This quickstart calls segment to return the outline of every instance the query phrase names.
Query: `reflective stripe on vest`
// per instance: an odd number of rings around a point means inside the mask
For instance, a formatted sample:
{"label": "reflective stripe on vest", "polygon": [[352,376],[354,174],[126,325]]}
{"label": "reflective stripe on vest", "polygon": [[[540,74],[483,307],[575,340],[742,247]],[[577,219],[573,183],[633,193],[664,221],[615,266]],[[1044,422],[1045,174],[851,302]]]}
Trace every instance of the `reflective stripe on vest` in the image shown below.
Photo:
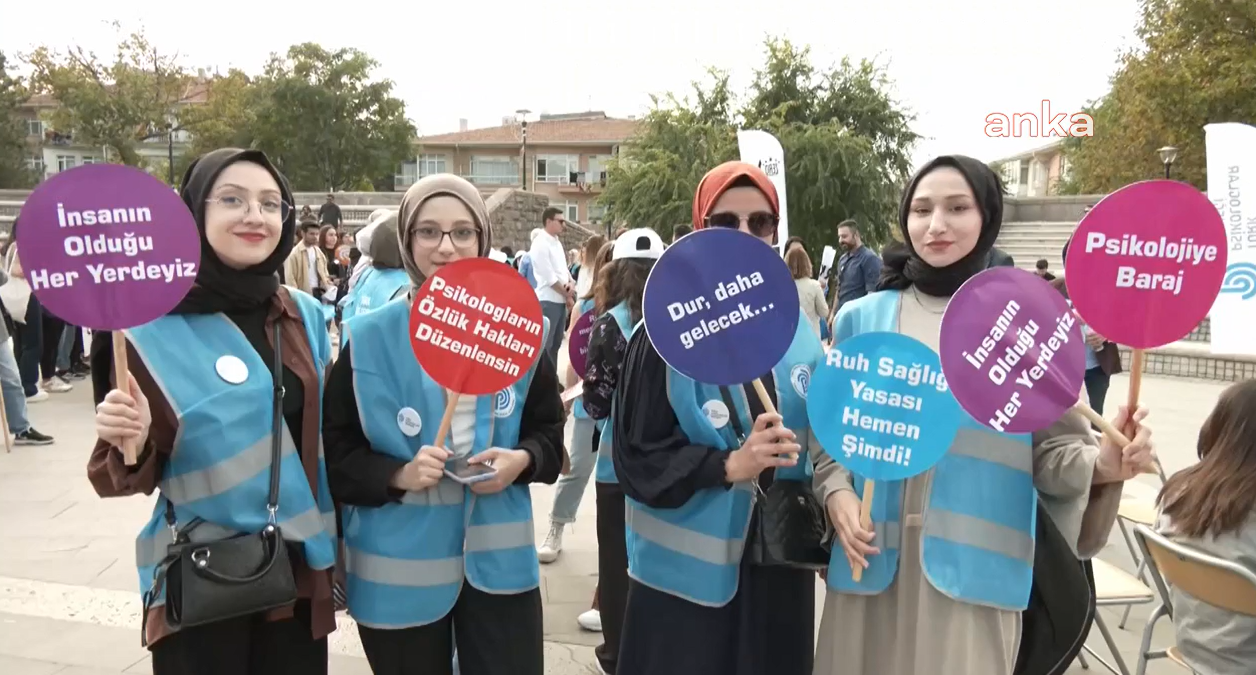
{"label": "reflective stripe on vest", "polygon": [[[539,586],[539,567],[535,553],[531,504],[527,486],[512,486],[495,495],[475,495],[457,482],[443,479],[436,486],[420,492],[406,492],[398,502],[379,507],[345,507],[345,527],[348,609],[357,622],[373,628],[401,628],[429,624],[446,616],[455,603],[464,580],[489,593],[518,593]],[[426,375],[413,356],[408,340],[409,305],[394,301],[371,313],[359,313],[346,323],[346,343],[351,344],[354,390],[363,429],[374,450],[409,462],[423,445],[433,443],[447,401],[446,392]],[[520,420],[534,368],[513,386],[492,396],[477,396],[471,454],[493,447],[513,448],[517,445]],[[399,426],[398,413],[407,408],[418,416],[419,428],[416,436],[407,436]]]}
{"label": "reflective stripe on vest", "polygon": [[[259,531],[266,525],[272,438],[273,382],[270,371],[239,328],[222,314],[170,315],[124,332],[168,401],[179,423],[174,446],[158,483],[161,493],[149,521],[136,540],[136,558],[142,593],[151,587],[155,566],[165,557],[173,536],[166,522],[166,503],[172,504],[178,527],[198,518],[205,521],[189,533],[195,542]],[[280,499],[277,520],[285,540],[303,545],[305,559],[312,569],[327,569],[335,564],[335,511],[327,485],[320,438],[317,485],[312,489],[285,420],[281,426]],[[330,357],[330,346],[317,301],[307,294],[290,292],[303,318],[320,385]],[[216,372],[219,358],[233,355],[245,364],[248,378],[241,384],[229,384]]]}
{"label": "reflective stripe on vest", "polygon": [[[587,419],[590,417],[584,407],[582,396],[575,399],[572,408],[572,415],[578,419]],[[591,299],[584,299],[577,306],[578,317],[594,309],[594,301]],[[577,379],[582,381],[585,375],[583,372],[574,372]]]}
{"label": "reflective stripe on vest", "polygon": [[[1033,484],[1032,442],[1030,434],[1000,434],[965,416],[951,448],[934,469],[922,526],[922,565],[926,578],[941,593],[959,601],[1011,611],[1022,611],[1027,606],[1032,579],[1037,496]],[[881,553],[868,559],[870,565],[859,584],[854,583],[844,556],[835,549],[828,574],[829,589],[854,594],[877,594],[889,586],[896,574],[903,527],[901,513],[904,481],[876,483],[871,516]],[[835,338],[839,341],[864,332],[897,329],[900,293],[881,291],[842,306],[836,322]],[[862,495],[864,479],[853,477],[856,494]]]}
{"label": "reflective stripe on vest", "polygon": [[[629,575],[639,583],[700,605],[723,606],[732,600],[738,590],[740,567],[754,499],[750,483],[737,483],[732,489],[712,488],[698,491],[683,506],[673,509],[651,508],[628,497],[626,516]],[[691,442],[727,451],[740,447],[731,423],[727,420],[717,429],[703,411],[704,403],[724,401],[718,387],[699,383],[669,368],[667,373],[668,399],[681,427]],[[810,432],[805,409],[805,385],[791,386],[790,373],[799,373],[799,381],[809,380],[809,374],[823,353],[817,338],[800,314],[800,324],[788,351],[773,373],[777,382],[778,404],[797,435],[805,453]],[[751,429],[749,406],[743,387],[730,388],[735,409],[728,412],[741,420],[743,429]],[[797,470],[800,476],[808,472],[805,466]],[[799,464],[808,463],[804,453]],[[798,479],[786,474],[781,479]]]}
{"label": "reflective stripe on vest", "polygon": [[[609,430],[600,434],[595,467],[595,482],[611,484],[617,484],[618,480],[615,472],[613,460],[613,422],[615,414],[615,410],[612,396],[612,404],[610,413],[603,423],[603,429]],[[625,341],[630,340],[637,326],[631,324],[630,311],[627,302],[623,302],[606,312],[615,322],[624,337]]]}
{"label": "reflective stripe on vest", "polygon": [[346,297],[342,310],[342,321],[346,321],[357,315],[376,310],[398,297],[398,294],[409,288],[411,283],[408,273],[403,269],[378,268],[371,265],[363,274]]}

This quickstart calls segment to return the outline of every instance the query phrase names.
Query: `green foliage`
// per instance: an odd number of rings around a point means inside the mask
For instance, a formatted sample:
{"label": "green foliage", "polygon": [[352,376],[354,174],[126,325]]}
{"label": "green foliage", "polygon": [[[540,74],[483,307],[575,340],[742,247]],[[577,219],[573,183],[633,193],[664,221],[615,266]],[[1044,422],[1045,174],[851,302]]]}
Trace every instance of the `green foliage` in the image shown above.
{"label": "green foliage", "polygon": [[203,105],[191,105],[183,107],[179,112],[179,128],[187,131],[193,136],[189,154],[194,157],[224,147],[251,148],[256,121],[256,109],[259,103],[258,91],[250,77],[240,70],[232,69],[225,75],[216,75],[203,84],[208,98]]}
{"label": "green foliage", "polygon": [[738,158],[736,129],[762,129],[777,136],[785,152],[787,201],[790,235],[803,237],[817,261],[824,245],[836,246],[836,223],[851,217],[860,222],[866,242],[875,245],[888,239],[896,216],[898,194],[911,169],[910,152],[919,137],[910,127],[915,118],[889,97],[886,73],[870,61],[854,64],[847,59],[823,71],[812,65],[809,48],[798,48],[787,40],[769,38],[765,43],[765,58],[739,108],[730,89],[728,73],[709,69],[707,82],[694,82],[689,96],[679,97],[671,93],[653,97],[651,109],[638,127],[638,132],[608,168],[608,184],[600,199],[608,208],[607,220],[652,228],[668,239],[673,225],[690,222],[693,196],[701,176],[719,163]]}
{"label": "green foliage", "polygon": [[255,117],[251,128],[253,145],[266,151],[292,182],[294,190],[351,190],[376,176],[393,173],[400,163],[414,156],[415,127],[407,120],[403,101],[392,96],[393,83],[389,80],[371,81],[371,73],[378,64],[363,52],[352,49],[329,51],[311,42],[292,46],[285,56],[273,55],[262,77],[256,82]]}
{"label": "green foliage", "polygon": [[21,82],[8,74],[5,55],[0,51],[0,188],[13,188],[18,189],[30,187],[36,178],[26,165],[26,159],[31,153],[26,144],[27,129],[23,120],[18,114],[18,107],[26,100],[27,96]]}
{"label": "green foliage", "polygon": [[1173,177],[1206,190],[1204,124],[1226,122],[1256,123],[1256,3],[1251,0],[1141,0],[1142,16],[1136,32],[1144,44],[1122,56],[1119,69],[1111,80],[1111,92],[1083,110],[1094,117],[1094,137],[1067,139],[1064,150],[1071,164],[1071,177],[1059,187],[1064,194],[1101,194],[1134,182],[1163,176],[1163,168],[1156,149],[1170,144],[1180,149],[1172,170]]}
{"label": "green foliage", "polygon": [[63,54],[41,45],[24,59],[33,70],[29,84],[30,94],[50,94],[60,105],[51,116],[52,128],[63,134],[72,135],[75,144],[108,148],[111,158],[132,166],[139,166],[142,160],[137,144],[163,133],[176,107],[187,91],[191,80],[174,57],[162,54],[148,42],[141,31],[122,40],[111,63],[104,62],[93,53],[76,47]]}

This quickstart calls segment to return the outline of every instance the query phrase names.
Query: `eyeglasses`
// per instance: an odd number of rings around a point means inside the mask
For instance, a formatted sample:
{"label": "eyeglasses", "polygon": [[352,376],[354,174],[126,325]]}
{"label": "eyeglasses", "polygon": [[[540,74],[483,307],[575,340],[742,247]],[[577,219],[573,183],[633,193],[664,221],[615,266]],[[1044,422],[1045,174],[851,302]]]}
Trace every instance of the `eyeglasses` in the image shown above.
{"label": "eyeglasses", "polygon": [[256,201],[251,201],[235,195],[227,195],[222,197],[207,199],[206,203],[218,205],[222,210],[235,217],[242,219],[246,217],[253,203],[257,205],[259,213],[268,218],[277,218],[282,222],[287,220],[293,209],[291,205],[275,197],[265,197]]}
{"label": "eyeglasses", "polygon": [[477,245],[480,229],[473,227],[459,227],[448,231],[432,226],[415,227],[411,232],[412,236],[425,246],[432,247],[438,247],[447,235],[455,247],[466,248]]}
{"label": "eyeglasses", "polygon": [[721,228],[738,229],[743,222],[747,224],[748,228],[753,235],[759,237],[766,237],[775,233],[779,222],[779,217],[773,213],[765,212],[755,212],[745,216],[729,212],[712,213],[705,219],[708,226]]}

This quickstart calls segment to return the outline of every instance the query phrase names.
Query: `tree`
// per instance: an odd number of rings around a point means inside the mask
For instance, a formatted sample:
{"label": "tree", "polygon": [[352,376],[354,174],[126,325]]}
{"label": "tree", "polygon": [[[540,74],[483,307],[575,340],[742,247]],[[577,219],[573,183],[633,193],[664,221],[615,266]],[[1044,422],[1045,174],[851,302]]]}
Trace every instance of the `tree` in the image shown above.
{"label": "tree", "polygon": [[738,157],[736,129],[764,129],[778,137],[785,152],[787,200],[790,234],[803,237],[817,260],[825,244],[837,246],[836,224],[849,217],[859,221],[866,240],[874,245],[886,240],[896,218],[899,192],[911,168],[910,151],[920,137],[909,126],[915,118],[889,97],[886,72],[867,60],[856,65],[847,60],[821,71],[811,63],[810,48],[798,48],[787,40],[769,38],[765,43],[765,65],[755,73],[743,106],[738,108],[729,87],[729,74],[713,69],[708,72],[709,82],[693,84],[691,95],[680,99],[671,93],[652,98],[652,107],[619,157],[608,168],[608,185],[601,198],[610,220],[651,227],[668,237],[672,225],[690,221],[693,194],[702,175],[715,165]]}
{"label": "tree", "polygon": [[1169,144],[1179,149],[1172,176],[1206,190],[1204,125],[1216,122],[1256,123],[1256,2],[1249,0],[1141,0],[1142,17],[1136,31],[1143,44],[1122,55],[1108,94],[1085,109],[1094,119],[1095,136],[1069,139],[1063,144],[1071,169],[1070,179],[1060,185],[1060,192],[1076,194],[1107,193],[1133,182],[1162,176],[1163,167],[1155,150]]}
{"label": "tree", "polygon": [[311,42],[291,47],[285,56],[273,55],[257,85],[252,143],[265,151],[285,173],[296,190],[350,189],[377,176],[394,173],[400,163],[413,157],[416,128],[406,119],[404,102],[392,96],[393,83],[389,80],[371,81],[371,72],[379,64],[355,48],[329,51]]}
{"label": "tree", "polygon": [[17,113],[18,107],[28,98],[21,82],[8,74],[5,55],[0,51],[0,188],[28,188],[34,183],[35,177],[25,164],[30,152],[26,145],[26,128],[21,117]]}
{"label": "tree", "polygon": [[75,47],[62,54],[41,46],[24,58],[33,69],[30,81],[31,94],[49,94],[60,103],[51,119],[53,128],[64,135],[72,135],[75,144],[107,148],[113,158],[127,165],[139,166],[142,159],[137,147],[140,142],[164,134],[178,105],[187,92],[191,79],[173,56],[163,55],[147,41],[142,32],[136,32],[120,42],[113,63],[105,64],[94,53]]}
{"label": "tree", "polygon": [[242,71],[233,68],[225,75],[217,75],[204,82],[206,100],[204,104],[185,106],[178,113],[178,127],[191,133],[192,139],[188,154],[193,157],[224,147],[251,148],[257,119],[256,114],[260,99],[258,89],[250,77]]}

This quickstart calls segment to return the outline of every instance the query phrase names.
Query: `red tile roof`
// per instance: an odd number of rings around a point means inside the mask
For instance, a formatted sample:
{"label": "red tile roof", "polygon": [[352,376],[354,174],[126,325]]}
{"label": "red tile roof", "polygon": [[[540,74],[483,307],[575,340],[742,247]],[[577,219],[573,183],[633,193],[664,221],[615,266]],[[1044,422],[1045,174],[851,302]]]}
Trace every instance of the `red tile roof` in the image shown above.
{"label": "red tile roof", "polygon": [[[544,119],[528,123],[528,143],[533,144],[611,144],[623,142],[635,133],[637,120],[610,118],[602,114],[591,114],[586,117],[559,119]],[[520,125],[512,124],[429,136],[418,139],[419,145],[517,145],[521,139]]]}
{"label": "red tile roof", "polygon": [[[209,92],[209,82],[192,82],[186,88],[178,103],[207,103]],[[24,103],[24,107],[57,107],[60,103],[50,94],[34,94]]]}

